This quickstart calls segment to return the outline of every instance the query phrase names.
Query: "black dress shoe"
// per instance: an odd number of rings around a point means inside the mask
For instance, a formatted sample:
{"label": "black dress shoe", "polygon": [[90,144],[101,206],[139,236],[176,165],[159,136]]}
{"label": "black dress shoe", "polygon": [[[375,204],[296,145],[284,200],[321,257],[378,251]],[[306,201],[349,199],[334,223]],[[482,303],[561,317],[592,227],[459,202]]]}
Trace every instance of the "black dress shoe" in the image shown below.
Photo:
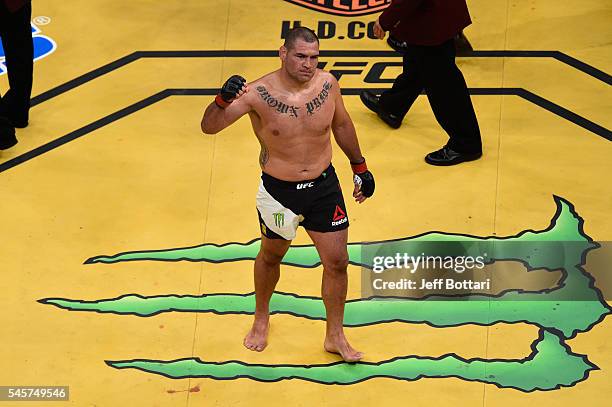
{"label": "black dress shoe", "polygon": [[9,120],[4,117],[0,117],[0,150],[4,150],[9,148],[17,144],[17,140],[15,134],[15,130]]}
{"label": "black dress shoe", "polygon": [[369,109],[377,114],[381,119],[383,121],[391,127],[395,129],[400,128],[403,119],[398,116],[387,112],[381,107],[379,97],[373,93],[367,90],[365,90],[360,93],[360,98],[363,104]]}
{"label": "black dress shoe", "polygon": [[425,157],[425,161],[429,164],[439,166],[446,166],[455,165],[463,162],[476,160],[482,156],[482,152],[468,153],[460,153],[453,150],[446,146],[443,147],[443,148],[434,152],[430,153]]}

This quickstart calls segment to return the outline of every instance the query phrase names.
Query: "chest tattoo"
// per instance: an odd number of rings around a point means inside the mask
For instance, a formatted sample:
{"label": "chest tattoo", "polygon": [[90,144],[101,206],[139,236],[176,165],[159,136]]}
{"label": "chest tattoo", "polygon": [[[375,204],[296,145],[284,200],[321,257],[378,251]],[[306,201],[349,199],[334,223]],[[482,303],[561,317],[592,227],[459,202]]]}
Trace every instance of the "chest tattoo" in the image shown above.
{"label": "chest tattoo", "polygon": [[290,115],[288,116],[293,117],[298,117],[298,111],[299,107],[295,106],[291,106],[284,103],[273,97],[267,90],[264,86],[257,86],[256,89],[262,99],[270,108],[275,110],[277,113]]}
{"label": "chest tattoo", "polygon": [[312,115],[317,111],[321,109],[321,108],[328,98],[330,92],[329,92],[332,86],[329,82],[325,81],[321,90],[317,97],[306,103],[306,110],[308,115]]}

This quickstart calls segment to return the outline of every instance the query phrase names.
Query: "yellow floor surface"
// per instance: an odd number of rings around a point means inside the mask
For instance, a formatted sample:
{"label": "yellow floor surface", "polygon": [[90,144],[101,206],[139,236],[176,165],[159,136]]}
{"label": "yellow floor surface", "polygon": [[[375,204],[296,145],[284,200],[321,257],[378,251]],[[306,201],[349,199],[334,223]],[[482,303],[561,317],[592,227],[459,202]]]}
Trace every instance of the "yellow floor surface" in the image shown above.
{"label": "yellow floor surface", "polygon": [[[364,7],[376,7],[385,1],[192,0],[163,2],[90,0],[73,3],[35,0],[32,15],[42,42],[56,46],[36,61],[30,126],[17,132],[19,145],[0,153],[0,255],[2,320],[0,386],[70,386],[70,399],[53,405],[90,406],[336,406],[345,405],[538,406],[607,405],[612,397],[610,335],[612,328],[606,302],[612,293],[609,242],[612,238],[611,136],[612,6],[609,1],[469,0],[473,23],[465,32],[478,53],[457,60],[469,87],[483,137],[484,157],[477,161],[447,168],[428,166],[422,157],[445,144],[446,136],[435,120],[425,96],[419,97],[399,130],[390,130],[360,103],[357,92],[364,87],[384,89],[398,72],[399,55],[364,53],[390,50],[384,42],[368,38],[364,28],[377,14],[364,14]],[[228,75],[240,74],[251,80],[277,68],[282,29],[295,21],[335,35],[321,40],[325,69],[353,71],[340,76],[345,101],[377,185],[375,196],[360,207],[346,197],[351,222],[349,242],[376,242],[440,232],[478,238],[509,237],[546,229],[563,204],[584,221],[581,233],[603,246],[587,254],[584,267],[606,311],[598,320],[573,335],[562,335],[557,327],[538,325],[529,306],[516,306],[516,321],[492,323],[466,322],[437,325],[426,321],[373,322],[345,328],[353,344],[367,354],[363,364],[347,365],[323,350],[324,321],[301,317],[297,300],[318,301],[322,269],[283,265],[277,292],[295,294],[292,312],[273,315],[269,348],[256,354],[241,346],[253,316],[238,312],[243,296],[253,291],[251,260],[211,262],[151,260],[85,264],[91,257],[143,250],[165,250],[206,244],[247,243],[259,237],[254,198],[260,174],[258,163],[259,146],[246,117],[214,137],[202,134],[199,125],[204,108]],[[220,293],[217,312],[172,311],[180,297],[169,298],[167,312],[146,316],[114,312],[76,311],[51,300],[75,300],[75,305],[136,294],[143,297],[216,295]],[[344,192],[353,189],[349,164],[339,148],[334,145],[334,161]],[[349,265],[349,300],[361,301],[361,267]],[[177,377],[157,371],[165,362],[199,357],[201,365],[176,366]],[[376,83],[366,78],[378,62],[390,62]],[[539,362],[529,360],[550,346],[562,353]],[[131,312],[144,312],[155,297],[133,302]],[[293,244],[311,244],[302,228]],[[8,89],[6,74],[0,76],[0,92]],[[0,400],[0,406],[27,404]],[[138,360],[142,365],[114,365]]]}

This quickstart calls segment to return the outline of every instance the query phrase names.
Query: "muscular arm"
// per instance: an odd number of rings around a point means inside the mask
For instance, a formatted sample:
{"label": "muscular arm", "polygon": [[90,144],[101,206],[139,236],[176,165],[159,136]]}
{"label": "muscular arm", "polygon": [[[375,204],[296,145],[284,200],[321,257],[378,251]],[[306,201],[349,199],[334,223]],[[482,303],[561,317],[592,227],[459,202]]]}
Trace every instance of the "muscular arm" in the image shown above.
{"label": "muscular arm", "polygon": [[[241,117],[252,110],[248,95],[244,95],[241,93],[239,97],[232,102],[229,106],[224,109],[219,107],[214,101],[207,106],[201,122],[201,129],[206,134],[215,134],[229,126]],[[248,86],[246,90],[244,93],[248,93]]]}
{"label": "muscular arm", "polygon": [[334,79],[332,82],[332,86],[335,90],[335,111],[332,123],[332,129],[336,142],[352,163],[360,162],[363,159],[357,137],[355,128],[351,119],[344,105],[338,82]]}

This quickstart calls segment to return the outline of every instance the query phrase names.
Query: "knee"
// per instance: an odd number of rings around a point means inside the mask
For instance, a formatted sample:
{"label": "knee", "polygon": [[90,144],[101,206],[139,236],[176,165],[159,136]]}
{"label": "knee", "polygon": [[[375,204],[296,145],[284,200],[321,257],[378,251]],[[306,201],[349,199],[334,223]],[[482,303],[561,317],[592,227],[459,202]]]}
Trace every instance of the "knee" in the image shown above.
{"label": "knee", "polygon": [[284,255],[269,251],[261,251],[258,256],[261,261],[268,267],[272,267],[276,266],[280,264]]}
{"label": "knee", "polygon": [[330,272],[337,273],[346,273],[347,268],[348,264],[348,255],[346,253],[341,255],[337,255],[330,259],[326,260],[323,264],[325,270]]}

